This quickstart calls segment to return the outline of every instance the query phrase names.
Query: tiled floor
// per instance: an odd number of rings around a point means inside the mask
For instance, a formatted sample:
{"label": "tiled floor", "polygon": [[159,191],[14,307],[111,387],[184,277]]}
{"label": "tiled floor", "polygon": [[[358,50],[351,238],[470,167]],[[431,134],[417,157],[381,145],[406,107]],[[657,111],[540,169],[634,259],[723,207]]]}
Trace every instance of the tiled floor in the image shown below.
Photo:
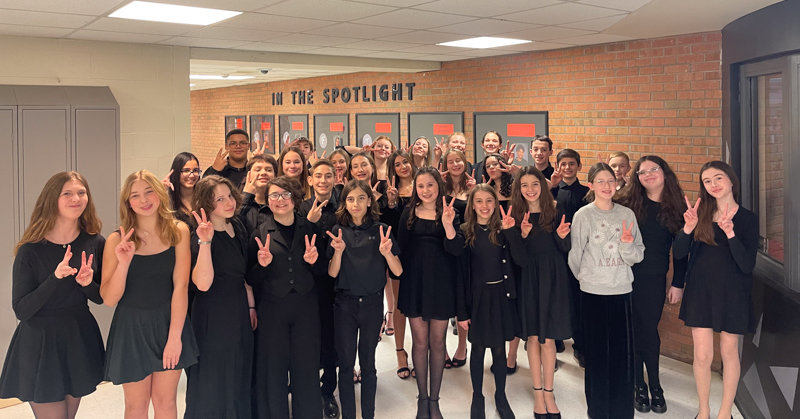
{"label": "tiled floor", "polygon": [[[394,338],[384,336],[383,341],[379,343],[377,356],[378,384],[376,405],[378,418],[410,419],[415,417],[416,384],[411,380],[399,380],[395,374],[396,362],[394,347]],[[690,365],[662,357],[661,364],[661,378],[668,404],[668,412],[660,415],[654,413],[642,414],[637,412],[635,418],[664,419],[691,419],[696,415],[697,397]],[[557,355],[562,364],[555,377],[555,388],[558,405],[565,419],[586,419],[586,405],[583,390],[583,371],[575,364],[568,341],[566,352]],[[440,405],[445,418],[468,419],[472,391],[469,376],[469,366],[458,369],[446,370]],[[123,394],[121,386],[103,384],[91,395],[83,399],[76,419],[123,419]],[[525,352],[520,348],[518,359],[519,371],[508,378],[507,393],[510,403],[518,418],[532,418],[533,401],[531,379]],[[486,399],[487,418],[498,418],[493,402],[494,383],[489,368],[491,361],[488,352],[485,367],[484,392]],[[27,404],[0,409],[0,419],[34,419],[33,414]],[[712,412],[720,404],[722,388],[721,377],[713,373],[711,395]],[[185,383],[183,379],[179,389],[179,418],[184,413]],[[448,332],[448,347],[451,355],[457,345],[457,337]],[[410,353],[411,341],[409,330],[404,344]],[[735,409],[734,418],[741,419],[739,412]]]}

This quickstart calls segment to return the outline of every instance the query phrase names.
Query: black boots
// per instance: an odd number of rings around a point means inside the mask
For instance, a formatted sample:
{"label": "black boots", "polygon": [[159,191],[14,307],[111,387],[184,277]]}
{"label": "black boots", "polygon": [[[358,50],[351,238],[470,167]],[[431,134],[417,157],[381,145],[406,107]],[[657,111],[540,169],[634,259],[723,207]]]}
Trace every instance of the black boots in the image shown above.
{"label": "black boots", "polygon": [[651,408],[650,401],[648,393],[648,387],[645,385],[641,386],[637,386],[635,391],[634,406],[637,411],[644,413],[650,412]]}
{"label": "black boots", "polygon": [[651,397],[650,407],[652,412],[661,414],[667,412],[667,407],[665,399],[663,393],[663,389],[655,387],[650,389]]}
{"label": "black boots", "polygon": [[495,398],[496,408],[501,419],[515,419],[515,416],[510,406],[506,397],[505,393],[496,393]]}

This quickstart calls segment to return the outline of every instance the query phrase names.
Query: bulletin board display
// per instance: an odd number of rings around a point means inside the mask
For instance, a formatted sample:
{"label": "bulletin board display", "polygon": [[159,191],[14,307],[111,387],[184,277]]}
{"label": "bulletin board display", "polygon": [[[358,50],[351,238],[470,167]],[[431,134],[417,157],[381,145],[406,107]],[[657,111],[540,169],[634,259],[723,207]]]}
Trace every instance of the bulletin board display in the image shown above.
{"label": "bulletin board display", "polygon": [[251,151],[254,151],[264,145],[264,154],[275,154],[275,133],[276,131],[274,115],[250,115],[249,119],[250,127]]}
{"label": "bulletin board display", "polygon": [[302,137],[308,138],[308,123],[309,119],[307,114],[288,114],[286,115],[279,115],[279,129],[280,131],[279,152],[282,152],[287,145],[293,141]]}
{"label": "bulletin board display", "polygon": [[349,123],[349,114],[320,114],[314,116],[314,133],[315,149],[320,157],[323,152],[327,152],[326,156],[330,156],[336,147],[349,145],[349,134],[350,130]]}
{"label": "bulletin board display", "polygon": [[225,128],[225,135],[232,130],[237,129],[241,129],[247,131],[247,123],[245,115],[240,115],[236,116],[224,116]]}
{"label": "bulletin board display", "polygon": [[379,136],[385,136],[389,137],[396,147],[400,147],[400,113],[370,113],[368,114],[356,114],[356,146],[361,147],[365,145],[372,144],[375,138]]}
{"label": "bulletin board display", "polygon": [[548,111],[540,112],[477,112],[473,114],[474,139],[475,160],[480,161],[484,159],[484,152],[480,145],[484,134],[489,131],[495,131],[501,134],[504,148],[507,141],[515,146],[514,151],[514,163],[518,165],[532,165],[532,158],[529,152],[530,142],[535,135],[548,135]]}
{"label": "bulletin board display", "polygon": [[429,145],[429,150],[432,151],[436,143],[435,138],[440,140],[445,139],[451,134],[455,132],[464,132],[464,112],[436,112],[432,113],[408,113],[408,147],[412,146],[418,137],[425,137]]}

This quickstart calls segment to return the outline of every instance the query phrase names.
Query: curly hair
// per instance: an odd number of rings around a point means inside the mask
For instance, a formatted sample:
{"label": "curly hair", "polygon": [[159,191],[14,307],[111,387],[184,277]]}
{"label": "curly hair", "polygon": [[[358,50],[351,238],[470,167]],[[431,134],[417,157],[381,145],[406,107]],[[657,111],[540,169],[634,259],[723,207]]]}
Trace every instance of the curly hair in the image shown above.
{"label": "curly hair", "polygon": [[268,194],[269,195],[271,187],[275,186],[291,193],[291,200],[296,212],[304,198],[304,195],[300,184],[287,176],[279,176],[269,181],[266,186],[266,198],[268,204],[269,202]]}
{"label": "curly hair", "polygon": [[[500,182],[500,195],[507,198],[511,196],[512,190],[513,176],[508,172],[502,172]],[[505,159],[499,154],[495,153],[492,153],[485,156],[484,163],[489,159],[487,158],[492,158],[496,159],[499,164],[501,162],[506,163]],[[491,186],[495,187],[495,181],[491,178],[488,183]]]}
{"label": "curly hair", "polygon": [[[215,210],[217,205],[215,201],[215,191],[217,186],[223,185],[228,187],[231,194],[236,203],[234,214],[231,218],[236,216],[241,208],[242,204],[242,198],[241,194],[231,181],[218,175],[211,175],[203,178],[196,183],[192,199],[192,208],[196,213],[200,214],[202,208],[210,219],[210,214]],[[230,222],[230,218],[226,221]],[[195,219],[192,223],[196,223]]]}

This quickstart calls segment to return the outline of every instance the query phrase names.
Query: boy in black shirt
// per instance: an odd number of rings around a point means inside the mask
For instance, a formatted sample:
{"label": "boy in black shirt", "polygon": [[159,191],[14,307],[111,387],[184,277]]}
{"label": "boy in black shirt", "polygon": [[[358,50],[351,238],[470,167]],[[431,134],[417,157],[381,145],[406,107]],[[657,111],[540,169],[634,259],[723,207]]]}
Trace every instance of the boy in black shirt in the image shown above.
{"label": "boy in black shirt", "polygon": [[542,135],[537,135],[531,140],[530,147],[530,153],[534,161],[535,167],[544,175],[546,179],[550,179],[554,171],[554,169],[550,163],[549,158],[553,155],[552,141],[548,136]]}
{"label": "boy in black shirt", "polygon": [[248,153],[250,146],[250,141],[248,133],[241,129],[234,129],[227,133],[225,139],[225,146],[219,150],[213,164],[204,172],[203,176],[218,175],[230,180],[241,191],[246,174],[246,169]]}

